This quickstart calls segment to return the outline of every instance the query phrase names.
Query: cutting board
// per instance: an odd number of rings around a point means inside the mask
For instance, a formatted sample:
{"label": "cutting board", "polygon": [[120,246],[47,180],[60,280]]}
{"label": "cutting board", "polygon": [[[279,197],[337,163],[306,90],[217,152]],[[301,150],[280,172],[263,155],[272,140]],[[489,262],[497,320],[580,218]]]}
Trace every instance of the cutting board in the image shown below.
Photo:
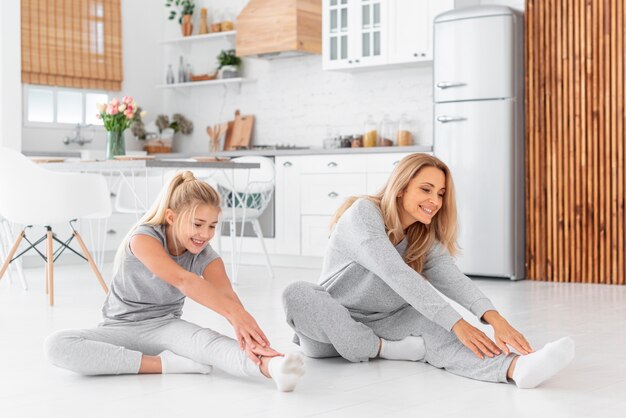
{"label": "cutting board", "polygon": [[230,121],[224,146],[224,150],[235,150],[243,148],[248,148],[250,144],[254,122],[254,115],[241,115],[239,109],[235,113],[235,118],[231,125]]}

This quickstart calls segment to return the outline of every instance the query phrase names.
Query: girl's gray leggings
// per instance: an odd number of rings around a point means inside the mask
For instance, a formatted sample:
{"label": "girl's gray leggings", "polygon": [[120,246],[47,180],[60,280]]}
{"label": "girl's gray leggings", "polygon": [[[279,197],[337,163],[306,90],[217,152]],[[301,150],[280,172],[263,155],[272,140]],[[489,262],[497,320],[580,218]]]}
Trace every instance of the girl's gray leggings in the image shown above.
{"label": "girl's gray leggings", "polygon": [[283,292],[283,303],[288,323],[296,333],[294,341],[300,345],[305,355],[316,358],[333,357],[340,356],[352,362],[366,361],[377,356],[380,338],[391,340],[401,340],[410,335],[421,336],[424,340],[426,350],[425,361],[436,367],[445,369],[455,374],[483,381],[496,382],[507,382],[506,373],[515,355],[500,355],[493,358],[486,357],[482,360],[460,342],[454,333],[446,330],[422,315],[410,305],[395,312],[384,318],[369,322],[354,319],[349,310],[332,297],[323,287],[306,282],[296,282],[289,285]]}
{"label": "girl's gray leggings", "polygon": [[168,315],[164,317],[134,322],[123,322],[105,323],[91,329],[58,331],[49,336],[44,343],[45,354],[53,365],[85,375],[135,374],[139,371],[142,354],[157,355],[163,351],[168,350],[199,363],[216,367],[232,375],[239,376],[262,377],[260,370],[239,347],[237,341],[214,331]]}

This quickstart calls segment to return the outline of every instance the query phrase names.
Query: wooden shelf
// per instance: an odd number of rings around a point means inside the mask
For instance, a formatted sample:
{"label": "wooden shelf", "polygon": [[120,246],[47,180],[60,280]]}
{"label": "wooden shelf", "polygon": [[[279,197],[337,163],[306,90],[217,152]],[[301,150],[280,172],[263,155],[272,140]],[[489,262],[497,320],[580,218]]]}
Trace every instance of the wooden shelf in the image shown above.
{"label": "wooden shelf", "polygon": [[240,85],[244,83],[252,82],[254,80],[239,77],[237,78],[233,78],[210,80],[206,81],[188,82],[183,83],[165,84],[155,86],[161,89],[168,89],[187,88],[201,86],[219,85],[236,84]]}
{"label": "wooden shelf", "polygon": [[234,37],[236,34],[236,30],[231,31],[212,33],[201,35],[191,35],[191,36],[161,41],[160,44],[174,44],[189,43],[197,41],[210,40],[216,40],[224,38]]}

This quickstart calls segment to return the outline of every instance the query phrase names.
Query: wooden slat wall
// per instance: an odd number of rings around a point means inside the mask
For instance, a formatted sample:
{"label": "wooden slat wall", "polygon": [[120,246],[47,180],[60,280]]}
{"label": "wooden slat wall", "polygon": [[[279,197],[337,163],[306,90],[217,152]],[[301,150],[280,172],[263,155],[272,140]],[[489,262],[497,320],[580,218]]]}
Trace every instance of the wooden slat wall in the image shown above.
{"label": "wooden slat wall", "polygon": [[21,0],[22,74],[22,83],[49,85],[65,87],[119,91],[123,80],[122,65],[122,42],[120,0]]}
{"label": "wooden slat wall", "polygon": [[625,284],[625,169],[624,165],[625,125],[626,117],[624,105],[625,77],[625,8],[623,0],[526,0],[525,25],[526,113],[526,243],[527,277],[531,279],[564,282]]}

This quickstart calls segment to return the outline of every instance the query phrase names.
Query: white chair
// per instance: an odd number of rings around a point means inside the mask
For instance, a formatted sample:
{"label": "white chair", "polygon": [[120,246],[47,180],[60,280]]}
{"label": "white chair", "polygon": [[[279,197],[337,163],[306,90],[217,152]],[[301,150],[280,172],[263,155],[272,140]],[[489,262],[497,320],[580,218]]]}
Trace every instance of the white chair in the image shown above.
{"label": "white chair", "polygon": [[117,186],[115,193],[114,206],[115,211],[119,213],[130,213],[138,215],[142,215],[148,210],[159,195],[164,183],[164,175],[160,174],[152,174],[146,173],[145,176],[120,177]]}
{"label": "white chair", "polygon": [[[258,163],[261,168],[246,170],[235,170],[230,177],[225,173],[213,176],[212,180],[216,182],[222,198],[222,208],[221,221],[229,223],[231,240],[236,236],[236,222],[242,222],[241,234],[243,238],[245,223],[250,222],[263,250],[270,278],[274,277],[272,266],[263,238],[261,227],[258,219],[263,213],[269,204],[275,188],[275,170],[273,161],[265,157],[236,157],[232,162],[243,163]],[[233,281],[236,282],[236,274],[238,262],[235,258],[235,254],[232,254],[232,262],[235,267]],[[221,251],[221,241],[218,228],[218,247]]]}
{"label": "white chair", "polygon": [[[0,215],[0,260],[4,260],[8,255],[12,244],[11,239],[13,235],[11,228],[10,222]],[[18,276],[23,286],[24,290],[28,290],[28,286],[24,274],[23,275],[22,259],[18,258],[10,265]],[[12,282],[11,268],[7,270],[9,282]]]}
{"label": "white chair", "polygon": [[[50,306],[54,304],[53,262],[67,249],[88,261],[105,293],[109,291],[81,236],[72,223],[79,218],[107,218],[111,213],[109,191],[104,177],[100,175],[80,173],[65,173],[48,170],[37,165],[17,151],[0,146],[0,212],[8,221],[25,226],[20,232],[0,270],[0,280],[6,271],[23,239],[30,244],[27,249],[18,254],[16,259],[33,248],[46,262],[46,290],[49,295]],[[72,230],[72,236],[64,242],[57,238],[50,225],[68,222]],[[33,243],[26,236],[26,231],[33,225],[45,226],[46,234]],[[84,255],[80,254],[69,246],[74,237],[80,246]],[[46,250],[45,255],[35,247],[46,240]],[[57,250],[53,251],[54,240],[59,244]]]}

